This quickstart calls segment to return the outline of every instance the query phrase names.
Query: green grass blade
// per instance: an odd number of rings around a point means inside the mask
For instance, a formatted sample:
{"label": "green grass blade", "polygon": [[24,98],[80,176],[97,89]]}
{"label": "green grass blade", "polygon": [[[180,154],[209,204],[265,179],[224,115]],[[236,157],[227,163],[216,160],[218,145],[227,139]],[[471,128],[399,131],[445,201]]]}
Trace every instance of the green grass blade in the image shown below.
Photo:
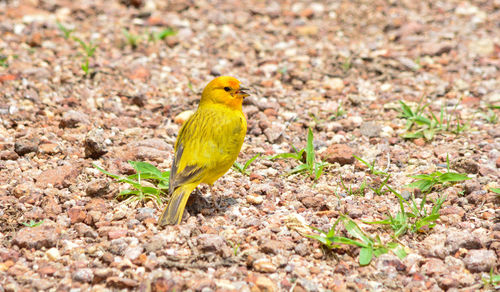
{"label": "green grass blade", "polygon": [[327,164],[323,163],[315,163],[314,166],[315,180],[318,180],[321,175],[322,175],[324,167]]}
{"label": "green grass blade", "polygon": [[434,181],[424,180],[418,180],[418,181],[408,184],[407,187],[412,188],[417,188],[421,190],[423,192],[425,192],[433,187],[435,183]]}
{"label": "green grass blade", "polygon": [[170,28],[166,28],[168,29],[164,29],[156,34],[155,37],[156,39],[161,40],[165,39],[166,37],[175,35],[176,33],[177,32]]}
{"label": "green grass blade", "polygon": [[373,245],[373,240],[365,234],[357,224],[350,218],[344,215],[343,220],[344,226],[348,232],[350,234],[354,237],[361,240],[362,242],[366,244]]}
{"label": "green grass blade", "polygon": [[415,226],[416,230],[418,230],[427,225],[432,224],[432,223],[440,218],[440,215],[438,214],[433,214],[431,215],[430,215],[420,219],[415,222]]}
{"label": "green grass blade", "polygon": [[433,176],[426,174],[418,174],[420,175],[409,176],[412,178],[426,180],[432,180],[433,178]]}
{"label": "green grass blade", "polygon": [[246,170],[251,164],[252,163],[258,158],[262,155],[260,153],[255,155],[246,162],[243,168],[243,170]]}
{"label": "green grass blade", "polygon": [[169,183],[164,181],[160,181],[157,186],[158,188],[162,190],[166,190],[169,189]]}
{"label": "green grass blade", "polygon": [[401,106],[403,117],[408,118],[410,118],[414,116],[414,114],[411,109],[407,104],[400,100],[399,102]]}
{"label": "green grass blade", "polygon": [[328,241],[329,240],[332,242],[344,244],[352,245],[360,247],[370,247],[371,245],[361,242],[349,238],[338,236],[334,236],[336,237],[328,237]]}
{"label": "green grass blade", "polygon": [[359,263],[361,266],[365,266],[369,264],[371,262],[373,255],[373,249],[370,247],[362,247],[359,254]]}
{"label": "green grass blade", "polygon": [[118,175],[114,174],[111,173],[103,169],[96,164],[94,162],[92,165],[98,170],[103,173],[109,176],[118,180],[122,179],[122,177]]}
{"label": "green grass blade", "polygon": [[409,133],[403,134],[402,137],[408,139],[415,139],[422,138],[424,136],[422,132],[418,131],[420,132]]}
{"label": "green grass blade", "polygon": [[137,173],[135,174],[134,174],[127,176],[128,179],[133,180],[138,180],[140,175],[140,179],[143,180],[148,179],[152,179],[162,181],[164,180],[164,178],[160,178],[156,175],[149,173]]}
{"label": "green grass blade", "polygon": [[289,174],[293,174],[303,172],[307,170],[308,168],[307,164],[301,164],[297,166],[289,172]]}
{"label": "green grass blade", "polygon": [[438,179],[439,182],[457,182],[472,179],[465,174],[462,174],[456,173],[448,172],[439,176]]}
{"label": "green grass blade", "polygon": [[322,234],[326,235],[328,234],[324,231],[320,229],[313,226],[309,226],[310,228]]}
{"label": "green grass blade", "polygon": [[146,174],[150,174],[155,176],[159,178],[160,180],[162,177],[162,172],[157,168],[151,164],[146,162],[136,161],[128,161],[129,165],[130,163],[134,169],[139,173]]}
{"label": "green grass blade", "polygon": [[239,163],[236,160],[233,164],[233,167],[238,171],[241,173],[243,173],[244,172],[243,165]]}
{"label": "green grass blade", "polygon": [[278,159],[285,159],[292,158],[296,160],[301,160],[302,158],[302,154],[304,150],[301,151],[297,153],[284,153],[278,154],[267,158],[271,160]]}
{"label": "green grass blade", "polygon": [[318,241],[324,245],[328,247],[332,247],[332,242],[328,239],[325,237],[321,235],[304,235],[307,237]]}
{"label": "green grass blade", "polygon": [[430,126],[431,124],[431,120],[423,116],[419,115],[415,117],[414,121],[419,125],[425,125]]}
{"label": "green grass blade", "polygon": [[315,155],[313,143],[313,134],[311,128],[309,128],[308,131],[307,143],[306,150],[306,163],[310,173],[312,174],[313,167],[314,163]]}
{"label": "green grass blade", "polygon": [[382,247],[375,248],[373,251],[373,255],[376,257],[378,257],[383,254],[385,254],[389,252],[389,249],[385,247],[382,246]]}
{"label": "green grass blade", "polygon": [[399,259],[403,260],[407,255],[406,251],[405,251],[404,247],[397,243],[394,244],[396,245],[389,247],[393,253],[397,256],[398,256]]}
{"label": "green grass blade", "polygon": [[372,167],[371,164],[370,164],[366,161],[362,159],[362,158],[355,155],[353,155],[353,157],[365,165],[370,168]]}
{"label": "green grass blade", "polygon": [[140,189],[143,193],[147,194],[151,194],[156,196],[159,195],[160,191],[160,190],[154,187],[147,187],[141,186]]}
{"label": "green grass blade", "polygon": [[361,221],[366,224],[370,224],[374,225],[375,224],[388,225],[392,223],[393,222],[389,219],[383,219],[385,220],[373,221]]}

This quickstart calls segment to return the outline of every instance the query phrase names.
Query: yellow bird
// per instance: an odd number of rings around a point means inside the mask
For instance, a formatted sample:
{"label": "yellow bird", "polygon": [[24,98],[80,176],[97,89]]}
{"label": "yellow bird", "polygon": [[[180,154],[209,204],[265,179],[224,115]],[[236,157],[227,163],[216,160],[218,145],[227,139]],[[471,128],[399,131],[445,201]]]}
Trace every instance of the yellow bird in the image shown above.
{"label": "yellow bird", "polygon": [[201,183],[205,183],[211,185],[231,168],[239,153],[247,130],[247,122],[242,110],[243,99],[249,95],[246,88],[240,87],[240,82],[235,78],[227,76],[222,76],[214,79],[203,90],[200,102],[197,110],[184,124],[179,133],[175,146],[175,154],[171,170],[169,190],[171,197],[159,220],[159,226],[180,224],[187,201],[192,191]]}

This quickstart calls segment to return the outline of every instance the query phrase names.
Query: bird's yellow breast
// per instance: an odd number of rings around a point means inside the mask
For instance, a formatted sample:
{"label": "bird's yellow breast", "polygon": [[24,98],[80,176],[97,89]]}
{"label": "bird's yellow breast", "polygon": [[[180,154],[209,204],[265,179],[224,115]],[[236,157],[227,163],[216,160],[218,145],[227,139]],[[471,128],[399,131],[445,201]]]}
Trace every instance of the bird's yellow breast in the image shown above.
{"label": "bird's yellow breast", "polygon": [[200,183],[212,184],[221,176],[228,171],[236,159],[239,153],[245,137],[247,129],[247,122],[242,112],[238,110],[234,110],[222,105],[215,104],[207,105],[199,107],[195,114],[186,122],[181,131],[181,136],[178,137],[178,142],[183,144],[184,149],[181,160],[179,164],[179,171],[182,171],[186,166],[194,164],[204,167],[203,173],[200,177]]}

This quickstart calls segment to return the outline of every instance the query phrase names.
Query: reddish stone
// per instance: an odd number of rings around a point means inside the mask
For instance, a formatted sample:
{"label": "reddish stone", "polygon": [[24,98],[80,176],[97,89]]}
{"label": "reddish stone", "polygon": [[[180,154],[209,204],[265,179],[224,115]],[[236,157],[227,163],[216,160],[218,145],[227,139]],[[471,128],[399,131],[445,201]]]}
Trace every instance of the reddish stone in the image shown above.
{"label": "reddish stone", "polygon": [[19,247],[40,249],[40,248],[44,247],[48,248],[56,246],[58,239],[59,235],[59,231],[56,227],[47,224],[43,224],[35,227],[26,227],[20,230],[16,234],[13,239],[13,244],[18,245]]}
{"label": "reddish stone", "polygon": [[352,148],[347,145],[343,144],[332,144],[321,154],[321,158],[326,161],[330,163],[333,163],[338,162],[340,165],[351,164],[354,162],[355,158],[353,157],[354,151]]}
{"label": "reddish stone", "polygon": [[172,279],[166,279],[163,277],[159,277],[152,281],[151,288],[152,291],[155,292],[159,292],[174,291],[175,283]]}
{"label": "reddish stone", "polygon": [[147,218],[143,220],[143,222],[145,225],[152,224],[153,224],[153,225],[157,223],[157,219],[155,218]]}
{"label": "reddish stone", "polygon": [[479,104],[480,100],[481,99],[469,96],[467,96],[463,98],[461,102],[462,102],[463,105],[475,105]]}
{"label": "reddish stone", "polygon": [[268,88],[272,87],[274,83],[273,80],[264,80],[260,83],[261,85],[262,86]]}
{"label": "reddish stone", "polygon": [[49,154],[49,155],[58,153],[59,151],[60,153],[60,148],[57,144],[53,143],[45,143],[40,145],[39,145],[38,149],[39,153],[45,154]]}
{"label": "reddish stone", "polygon": [[86,204],[85,209],[88,211],[95,211],[106,212],[108,209],[106,205],[106,200],[99,198],[92,198],[89,203]]}
{"label": "reddish stone", "polygon": [[39,175],[36,179],[37,186],[42,187],[47,187],[50,183],[53,187],[60,188],[70,187],[69,186],[76,178],[80,173],[81,169],[81,165],[65,165],[54,168],[46,170]]}
{"label": "reddish stone", "polygon": [[131,289],[137,287],[139,284],[139,282],[135,280],[127,278],[121,277],[108,277],[106,281],[107,285],[115,288],[124,289]]}
{"label": "reddish stone", "polygon": [[264,177],[255,173],[251,173],[249,178],[251,182],[252,181],[256,180],[259,181],[264,179]]}
{"label": "reddish stone", "polygon": [[278,114],[276,110],[272,108],[269,108],[264,110],[264,114],[269,117],[276,117]]}
{"label": "reddish stone", "polygon": [[50,264],[43,264],[38,268],[37,272],[41,274],[42,275],[51,275],[58,271],[59,269]]}
{"label": "reddish stone", "polygon": [[147,23],[150,26],[167,26],[167,24],[164,17],[163,17],[152,16],[148,18]]}
{"label": "reddish stone", "polygon": [[108,237],[110,240],[119,238],[127,236],[128,230],[124,229],[113,229],[108,231]]}
{"label": "reddish stone", "polygon": [[425,139],[421,138],[417,138],[419,139],[414,139],[413,142],[415,144],[418,146],[424,146],[426,143]]}
{"label": "reddish stone", "polygon": [[128,75],[128,78],[135,80],[139,80],[145,82],[150,77],[150,73],[148,69],[142,66],[137,66],[139,67],[134,68],[132,72]]}
{"label": "reddish stone", "polygon": [[42,42],[42,37],[41,33],[37,32],[35,32],[31,37],[29,41],[29,45],[32,47],[40,47]]}
{"label": "reddish stone", "polygon": [[5,151],[0,151],[0,160],[16,160],[20,157],[19,156],[15,151],[11,150],[3,150]]}
{"label": "reddish stone", "polygon": [[73,207],[68,210],[68,215],[70,218],[71,224],[82,222],[86,219],[86,212],[84,211],[79,207]]}
{"label": "reddish stone", "polygon": [[442,260],[435,258],[430,258],[422,267],[422,272],[427,275],[436,275],[436,276],[445,274],[448,270],[446,266]]}
{"label": "reddish stone", "polygon": [[0,75],[0,82],[11,81],[15,80],[19,77],[17,75],[9,74],[3,74],[5,75]]}
{"label": "reddish stone", "polygon": [[44,198],[42,202],[42,207],[44,211],[48,217],[54,217],[61,213],[62,211],[62,207],[58,203],[54,197],[55,196],[49,195]]}
{"label": "reddish stone", "polygon": [[310,8],[307,8],[305,9],[300,12],[300,16],[308,18],[312,17],[314,15],[314,11]]}

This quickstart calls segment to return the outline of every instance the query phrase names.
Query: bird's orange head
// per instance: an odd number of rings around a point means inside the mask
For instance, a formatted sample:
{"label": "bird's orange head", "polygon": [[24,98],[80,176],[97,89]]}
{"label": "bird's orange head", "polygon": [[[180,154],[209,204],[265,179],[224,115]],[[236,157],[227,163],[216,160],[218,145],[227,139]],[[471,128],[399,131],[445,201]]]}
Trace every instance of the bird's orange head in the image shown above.
{"label": "bird's orange head", "polygon": [[200,106],[207,103],[211,103],[222,104],[227,106],[232,109],[237,110],[241,110],[243,101],[244,98],[249,95],[246,88],[240,86],[240,81],[233,77],[227,76],[221,76],[216,78],[209,82],[203,91],[200,103]]}

